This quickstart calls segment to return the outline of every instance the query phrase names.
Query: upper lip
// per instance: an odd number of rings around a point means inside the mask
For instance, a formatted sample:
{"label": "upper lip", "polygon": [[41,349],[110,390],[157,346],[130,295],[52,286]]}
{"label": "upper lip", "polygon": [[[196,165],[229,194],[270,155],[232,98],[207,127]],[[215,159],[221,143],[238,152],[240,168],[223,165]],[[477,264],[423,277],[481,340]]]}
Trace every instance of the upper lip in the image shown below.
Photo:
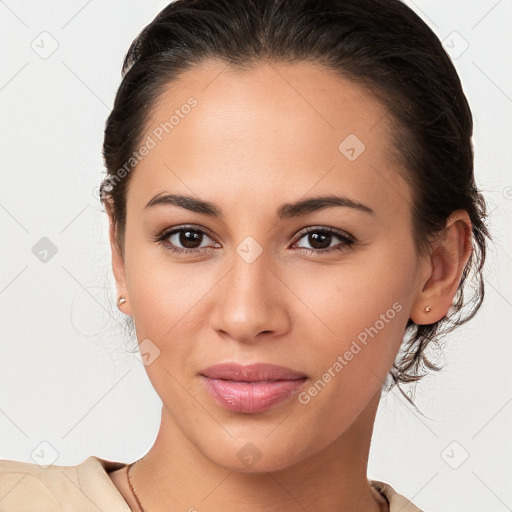
{"label": "upper lip", "polygon": [[308,377],[304,374],[285,367],[266,363],[255,363],[244,365],[233,362],[229,362],[211,366],[199,372],[199,374],[213,379],[217,379],[252,382],[253,381],[276,380],[282,380],[299,379]]}

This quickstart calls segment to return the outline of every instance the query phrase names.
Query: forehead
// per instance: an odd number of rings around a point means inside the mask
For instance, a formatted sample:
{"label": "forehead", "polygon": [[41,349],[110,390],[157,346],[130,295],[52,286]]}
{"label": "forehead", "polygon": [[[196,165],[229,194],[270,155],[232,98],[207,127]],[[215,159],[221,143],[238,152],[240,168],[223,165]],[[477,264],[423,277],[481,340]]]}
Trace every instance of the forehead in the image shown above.
{"label": "forehead", "polygon": [[257,199],[282,199],[286,191],[293,200],[309,193],[332,192],[334,188],[341,193],[357,196],[360,201],[383,201],[408,196],[406,184],[401,183],[393,156],[390,132],[392,123],[385,107],[362,88],[316,64],[308,63],[281,64],[273,63],[261,64],[250,70],[238,71],[221,62],[208,61],[185,72],[162,93],[149,116],[142,142],[151,140],[151,148],[138,164],[129,188],[129,194],[140,203],[158,192],[172,190],[195,194],[204,199],[219,200],[219,196]]}

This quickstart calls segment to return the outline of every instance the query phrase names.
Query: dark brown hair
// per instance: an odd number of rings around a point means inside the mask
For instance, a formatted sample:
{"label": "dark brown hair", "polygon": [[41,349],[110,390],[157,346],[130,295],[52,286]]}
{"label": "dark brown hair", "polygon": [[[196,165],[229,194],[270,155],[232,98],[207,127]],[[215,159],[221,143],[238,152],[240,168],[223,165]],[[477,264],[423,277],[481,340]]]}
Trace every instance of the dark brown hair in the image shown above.
{"label": "dark brown hair", "polygon": [[[472,318],[479,308],[484,296],[483,266],[489,234],[485,224],[486,210],[485,202],[475,183],[473,171],[472,115],[456,71],[437,37],[411,9],[398,0],[176,0],[163,9],[132,43],[125,58],[122,70],[123,78],[117,93],[112,111],[106,123],[103,151],[107,174],[101,188],[102,201],[111,204],[119,249],[123,254],[126,213],[126,192],[133,165],[126,167],[141,141],[147,120],[161,93],[183,72],[208,59],[219,60],[242,72],[264,62],[314,62],[356,83],[377,97],[387,108],[392,119],[394,148],[402,168],[401,173],[410,185],[413,195],[412,212],[415,244],[420,254],[428,251],[435,237],[441,234],[451,213],[459,209],[466,210],[471,218],[473,251],[465,268],[452,306],[446,316],[436,323],[421,326],[408,321],[400,353],[390,372],[391,385],[420,380],[426,369],[440,370],[426,355],[427,348],[435,347],[442,336]],[[467,300],[467,287],[472,284],[472,293]]]}

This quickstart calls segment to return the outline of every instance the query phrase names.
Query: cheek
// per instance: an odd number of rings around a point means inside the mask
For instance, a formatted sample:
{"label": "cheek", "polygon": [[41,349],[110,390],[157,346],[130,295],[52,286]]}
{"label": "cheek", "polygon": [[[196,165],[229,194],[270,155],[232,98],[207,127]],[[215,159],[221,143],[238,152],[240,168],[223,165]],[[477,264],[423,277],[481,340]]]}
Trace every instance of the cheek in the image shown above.
{"label": "cheek", "polygon": [[179,321],[200,299],[201,292],[194,280],[195,273],[192,265],[180,264],[167,255],[163,247],[155,242],[148,242],[140,229],[134,227],[127,223],[125,264],[126,272],[126,282],[135,325],[143,336],[158,339],[164,338],[166,334],[173,330]]}
{"label": "cheek", "polygon": [[[406,307],[400,299],[398,290],[376,290],[374,285],[371,290],[365,290],[361,281],[353,282],[354,275],[342,285],[331,286],[331,290],[320,295],[309,295],[306,301],[310,309],[315,315],[310,315],[309,329],[310,334],[306,336],[307,344],[303,349],[310,354],[309,360],[313,363],[317,378],[328,372],[343,376],[338,382],[350,379],[351,385],[343,385],[346,391],[367,381],[368,377],[383,381],[393,363],[400,345],[408,316]],[[328,375],[324,380],[331,381]]]}
{"label": "cheek", "polygon": [[321,321],[313,321],[305,349],[311,370],[311,382],[298,397],[301,417],[316,430],[320,428],[326,440],[336,438],[351,425],[383,385],[397,355],[408,316],[406,308],[402,302],[389,289],[380,293],[374,288],[365,291],[360,281],[345,280],[344,286],[331,286],[331,293],[322,297],[310,296],[311,304],[321,306]]}
{"label": "cheek", "polygon": [[201,311],[202,299],[207,290],[205,283],[200,281],[199,276],[204,275],[193,271],[192,266],[171,264],[160,255],[159,260],[151,259],[150,251],[138,253],[134,250],[129,257],[127,253],[127,283],[136,333],[143,361],[145,352],[149,354],[150,359],[144,362],[147,374],[155,390],[169,409],[178,413],[194,408],[194,404],[183,390],[180,383],[184,383],[183,374],[197,367],[197,363],[194,359],[198,334],[207,318]]}
{"label": "cheek", "polygon": [[190,266],[146,265],[142,262],[136,266],[137,272],[128,276],[127,281],[134,321],[136,327],[138,339],[145,338],[153,339],[158,344],[168,343],[172,341],[173,349],[179,350],[181,339],[186,346],[187,337],[178,333],[192,332],[201,326],[197,323],[202,320],[196,313],[200,308],[201,299],[206,293],[204,282],[200,282],[198,272],[194,273]]}
{"label": "cheek", "polygon": [[415,253],[411,245],[397,243],[373,249],[353,260],[344,267],[315,273],[315,286],[311,287],[311,280],[297,280],[293,289],[307,306],[305,324],[309,330],[307,350],[316,373],[316,377],[322,379],[318,387],[323,389],[322,384],[326,383],[332,392],[345,399],[345,403],[364,401],[364,393],[369,398],[377,385],[382,384],[391,368],[400,347],[414,297],[414,283]]}

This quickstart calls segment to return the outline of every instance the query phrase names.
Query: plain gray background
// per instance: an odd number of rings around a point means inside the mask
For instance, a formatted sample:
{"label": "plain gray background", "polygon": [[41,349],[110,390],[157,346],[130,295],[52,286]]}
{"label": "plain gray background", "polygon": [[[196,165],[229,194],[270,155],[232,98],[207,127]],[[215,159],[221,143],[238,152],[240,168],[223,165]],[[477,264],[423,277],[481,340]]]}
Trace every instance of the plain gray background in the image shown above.
{"label": "plain gray background", "polygon": [[[111,273],[106,214],[101,209],[97,193],[103,167],[101,152],[104,125],[119,84],[122,60],[132,39],[168,3],[164,1],[59,1],[48,2],[0,0],[2,62],[0,67],[1,139],[0,230],[1,238],[0,309],[2,339],[0,345],[0,458],[69,465],[78,464],[91,455],[131,463],[151,447],[159,427],[161,403],[148,380],[140,358],[129,351],[135,344],[124,331],[125,320],[115,307],[115,288]],[[444,42],[455,63],[474,114],[476,178],[488,201],[494,244],[490,247],[485,275],[487,298],[476,318],[450,336],[444,355],[445,370],[426,379],[417,387],[416,402],[426,416],[416,413],[395,390],[382,400],[377,418],[369,463],[369,477],[386,481],[426,511],[512,511],[512,428],[511,253],[512,180],[509,146],[512,134],[511,0],[411,0],[407,2]]]}

